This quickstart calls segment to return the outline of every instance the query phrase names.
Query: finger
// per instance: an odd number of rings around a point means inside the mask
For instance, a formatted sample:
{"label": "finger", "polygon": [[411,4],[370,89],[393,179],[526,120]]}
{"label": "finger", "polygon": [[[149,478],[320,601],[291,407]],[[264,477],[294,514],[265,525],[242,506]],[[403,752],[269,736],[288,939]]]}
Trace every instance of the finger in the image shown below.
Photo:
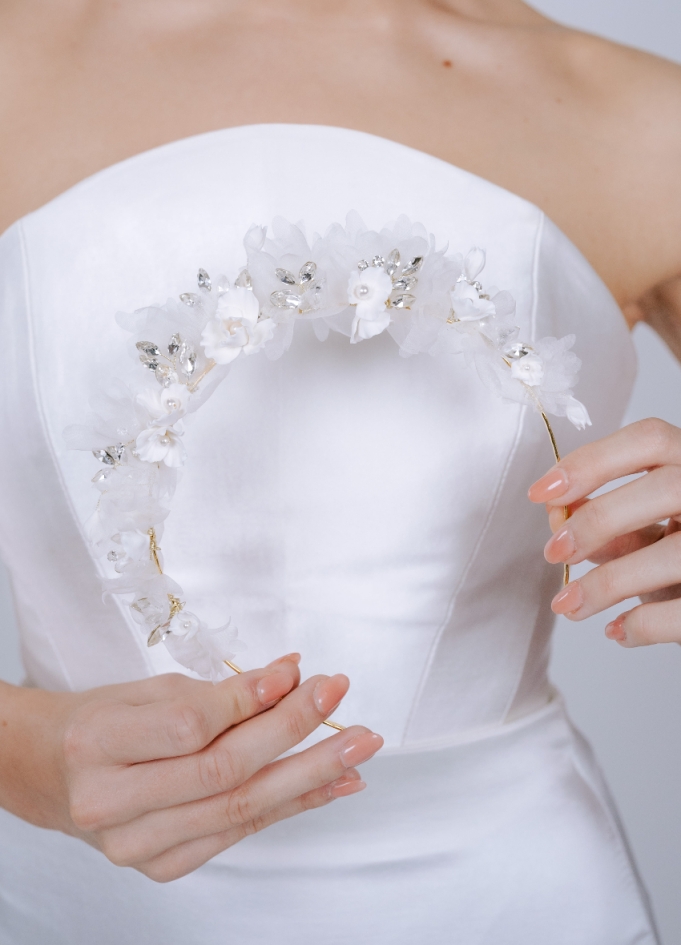
{"label": "finger", "polygon": [[336,799],[361,790],[366,786],[357,776],[357,788],[349,791],[347,783],[325,786],[287,803],[275,808],[256,820],[211,836],[188,842],[167,851],[137,868],[148,877],[158,882],[168,882],[186,875],[241,840],[277,822],[310,810],[325,806]]}
{"label": "finger", "polygon": [[215,685],[209,682],[186,680],[193,685],[172,688],[181,692],[173,699],[138,705],[97,701],[83,707],[75,717],[66,736],[68,750],[73,756],[76,746],[80,761],[95,765],[126,765],[189,754],[199,751],[230,727],[261,712],[293,689],[301,679],[295,659],[286,658],[265,668],[246,672]]}
{"label": "finger", "polygon": [[315,676],[305,682],[267,712],[249,719],[230,729],[201,751],[181,757],[163,759],[122,769],[115,805],[111,806],[108,816],[103,812],[98,822],[101,828],[123,823],[152,810],[159,810],[229,791],[246,781],[261,768],[296,745],[317,728],[339,703],[349,688],[349,679],[340,674],[333,677]]}
{"label": "finger", "polygon": [[681,579],[681,532],[677,532],[647,547],[594,568],[578,580],[574,581],[556,595],[551,606],[555,613],[563,614],[574,620],[582,620],[627,599],[649,593],[678,584]]}
{"label": "finger", "polygon": [[663,466],[639,478],[596,498],[585,504],[554,534],[545,547],[545,558],[552,563],[565,562],[571,564],[579,563],[611,541],[618,537],[651,525],[671,515],[678,515],[681,508],[681,466]]}
{"label": "finger", "polygon": [[672,601],[641,604],[630,611],[619,616],[606,627],[606,636],[626,647],[634,647],[662,643],[681,642],[681,598]]}
{"label": "finger", "polygon": [[681,465],[681,430],[657,418],[650,418],[630,425],[604,438],[583,446],[566,456],[544,476],[530,487],[529,494],[531,501],[559,505],[570,504],[578,499],[583,498],[610,481],[665,464]]}
{"label": "finger", "polygon": [[154,811],[105,833],[102,849],[111,860],[119,865],[135,865],[158,856],[165,850],[191,840],[220,833],[258,819],[272,809],[339,779],[374,755],[382,747],[383,739],[363,727],[355,726],[291,757],[279,760],[263,768],[242,785],[229,792],[162,811]]}
{"label": "finger", "polygon": [[665,533],[665,525],[655,524],[619,537],[608,543],[589,556],[589,561],[599,565],[624,556],[653,544],[661,539]]}
{"label": "finger", "polygon": [[[565,506],[546,506],[549,519],[549,526],[553,534],[566,522]],[[575,502],[568,506],[568,518],[580,507],[590,501],[589,499],[583,499]]]}

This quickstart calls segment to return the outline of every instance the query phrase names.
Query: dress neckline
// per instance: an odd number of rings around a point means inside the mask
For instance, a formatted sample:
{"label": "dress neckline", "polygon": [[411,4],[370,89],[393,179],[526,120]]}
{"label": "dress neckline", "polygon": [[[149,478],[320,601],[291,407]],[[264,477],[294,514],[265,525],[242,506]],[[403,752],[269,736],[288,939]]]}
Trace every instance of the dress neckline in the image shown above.
{"label": "dress neckline", "polygon": [[[49,207],[88,187],[137,164],[143,164],[171,151],[192,148],[209,142],[265,130],[284,129],[299,129],[305,133],[336,134],[374,141],[412,155],[423,161],[431,162],[446,167],[453,173],[467,177],[517,201],[520,205],[530,209],[550,219],[541,208],[526,198],[488,179],[428,152],[376,134],[335,125],[271,122],[229,126],[179,138],[140,152],[106,166],[82,179],[37,208],[14,221],[5,232],[21,226],[25,220],[38,216]],[[591,274],[606,290],[621,313],[619,306],[611,291],[598,272],[564,231],[551,221],[562,237],[580,254]],[[630,336],[631,331],[622,314],[622,325]]]}

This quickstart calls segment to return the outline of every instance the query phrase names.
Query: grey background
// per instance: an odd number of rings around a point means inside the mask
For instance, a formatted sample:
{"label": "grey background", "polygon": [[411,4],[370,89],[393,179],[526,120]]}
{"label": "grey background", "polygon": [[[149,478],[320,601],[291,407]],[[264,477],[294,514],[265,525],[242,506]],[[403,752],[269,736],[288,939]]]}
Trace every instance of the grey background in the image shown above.
{"label": "grey background", "polygon": [[[678,799],[681,795],[681,647],[671,645],[625,651],[604,637],[603,628],[612,615],[608,613],[576,625],[563,620],[558,622],[552,662],[552,677],[565,695],[571,715],[595,747],[615,797],[643,877],[652,897],[665,945],[681,945],[681,819]],[[534,6],[560,21],[681,61],[681,2],[677,0],[535,0]],[[681,426],[681,368],[654,334],[644,326],[636,330],[635,339],[640,361],[640,373],[625,422],[654,415]],[[0,567],[0,677],[13,683],[21,680],[21,666],[9,589],[4,571]]]}

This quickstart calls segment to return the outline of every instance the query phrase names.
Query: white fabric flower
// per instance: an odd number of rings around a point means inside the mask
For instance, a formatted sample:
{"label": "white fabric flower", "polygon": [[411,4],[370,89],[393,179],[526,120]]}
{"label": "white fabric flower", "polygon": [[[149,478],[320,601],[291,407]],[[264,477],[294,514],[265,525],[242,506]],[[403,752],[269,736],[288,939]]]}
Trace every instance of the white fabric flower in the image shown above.
{"label": "white fabric flower", "polygon": [[457,283],[456,287],[451,293],[451,302],[454,313],[459,321],[476,321],[496,314],[496,306],[491,300],[480,298],[478,290],[467,282],[462,281]]}
{"label": "white fabric flower", "polygon": [[139,561],[149,556],[150,543],[148,534],[137,531],[124,531],[120,533],[120,542],[127,557],[134,561]]}
{"label": "white fabric flower", "polygon": [[137,402],[146,409],[152,420],[152,426],[170,426],[179,420],[185,414],[191,394],[185,385],[178,383],[173,383],[166,387],[148,387],[137,395]]}
{"label": "white fabric flower", "polygon": [[534,354],[528,354],[520,358],[516,359],[511,362],[511,374],[513,378],[522,382],[531,387],[536,387],[542,384],[544,376],[544,365],[542,359]]}
{"label": "white fabric flower", "polygon": [[235,287],[222,295],[219,300],[216,317],[207,323],[201,335],[201,343],[207,357],[221,365],[229,364],[242,353],[246,355],[257,352],[271,338],[275,325],[271,318],[258,319],[260,308],[258,300],[253,292],[247,288]]}
{"label": "white fabric flower", "polygon": [[177,427],[153,425],[140,433],[136,440],[136,450],[140,459],[149,463],[158,463],[163,462],[166,466],[177,468],[184,464],[186,452],[184,447],[180,440],[181,432]]}
{"label": "white fabric flower", "polygon": [[389,275],[381,268],[372,267],[365,270],[352,272],[348,282],[348,300],[356,309],[351,331],[351,344],[376,336],[385,330],[390,323],[391,319],[387,304],[393,289],[392,281]]}
{"label": "white fabric flower", "polygon": [[214,683],[227,677],[231,672],[224,661],[233,659],[239,647],[237,629],[231,627],[230,622],[221,628],[210,629],[193,614],[182,611],[172,620],[169,626],[170,632],[163,642],[171,655],[176,661],[205,678],[210,678]]}

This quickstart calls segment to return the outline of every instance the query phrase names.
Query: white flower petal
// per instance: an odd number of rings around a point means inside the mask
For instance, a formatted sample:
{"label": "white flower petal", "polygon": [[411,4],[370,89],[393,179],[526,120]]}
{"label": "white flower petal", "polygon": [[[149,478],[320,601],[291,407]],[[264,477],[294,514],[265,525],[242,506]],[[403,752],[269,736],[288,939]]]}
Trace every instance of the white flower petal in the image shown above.
{"label": "white flower petal", "polygon": [[567,417],[577,429],[582,430],[591,425],[591,421],[587,409],[582,403],[571,395],[566,407],[566,413]]}
{"label": "white flower petal", "polygon": [[486,255],[485,250],[478,247],[473,247],[466,256],[464,263],[464,271],[466,276],[469,280],[474,281],[484,267],[486,262]]}
{"label": "white flower petal", "polygon": [[511,374],[513,378],[522,382],[531,387],[535,387],[540,386],[544,377],[544,364],[541,358],[534,354],[528,354],[511,362]]}
{"label": "white flower petal", "polygon": [[124,531],[120,533],[121,544],[127,556],[133,560],[138,561],[147,556],[148,556],[150,544],[148,535],[139,531]]}
{"label": "white flower petal", "polygon": [[370,313],[371,317],[363,317],[363,309],[357,305],[357,312],[352,324],[351,339],[351,343],[356,343],[376,336],[383,332],[388,326],[391,320],[390,312],[384,308],[383,311],[376,316]]}

